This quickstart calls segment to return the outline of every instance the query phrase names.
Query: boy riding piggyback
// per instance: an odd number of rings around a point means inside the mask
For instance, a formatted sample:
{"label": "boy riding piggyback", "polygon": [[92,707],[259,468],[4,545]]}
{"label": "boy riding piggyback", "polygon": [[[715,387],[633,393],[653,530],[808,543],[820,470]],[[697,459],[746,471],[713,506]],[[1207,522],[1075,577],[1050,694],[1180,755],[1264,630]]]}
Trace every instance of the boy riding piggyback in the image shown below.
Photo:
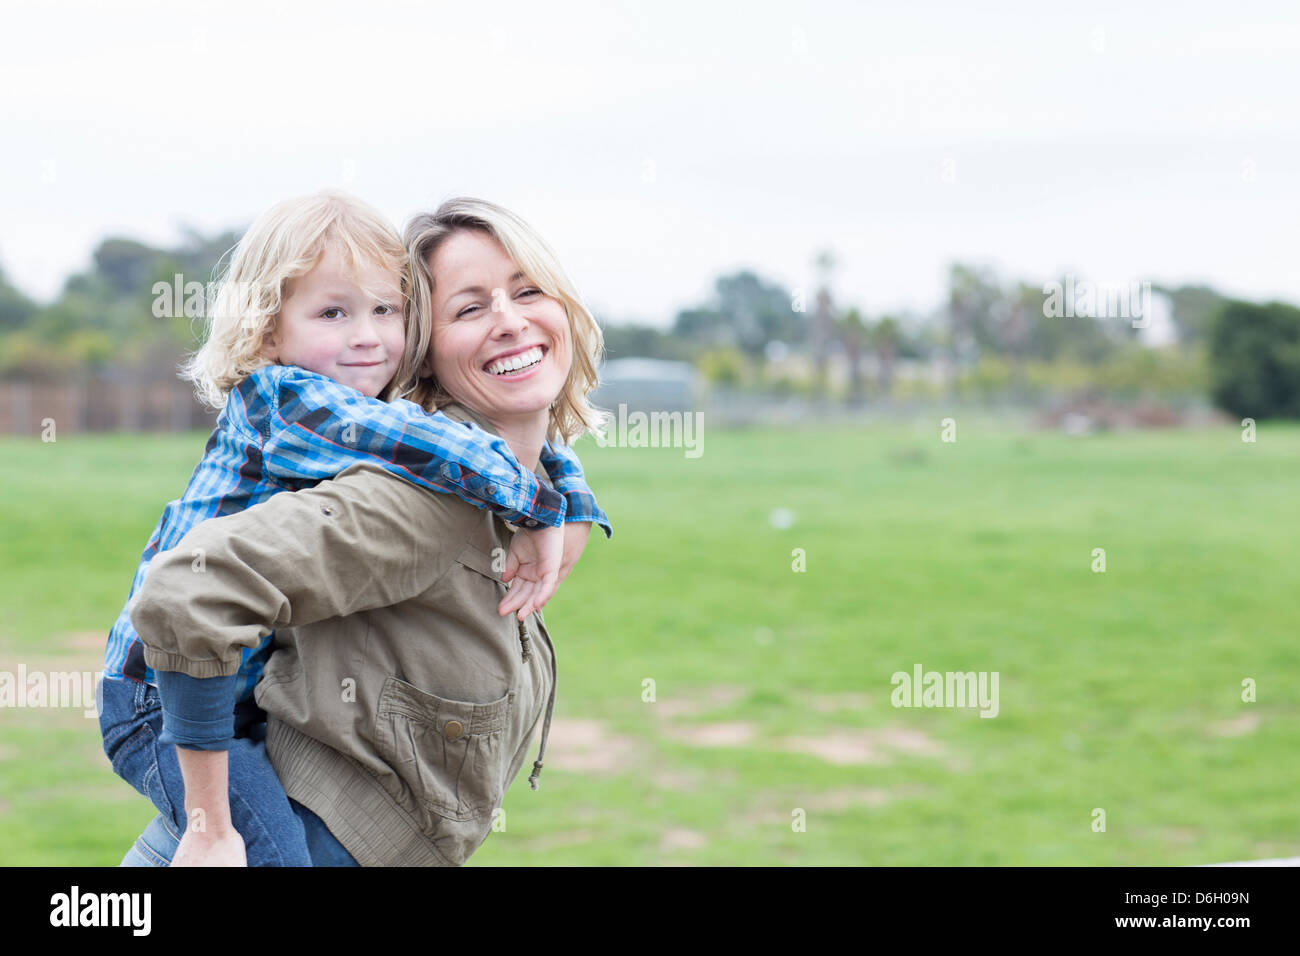
{"label": "boy riding piggyback", "polygon": [[[328,193],[280,203],[259,217],[237,246],[214,307],[206,340],[184,370],[203,400],[222,413],[183,495],[167,505],[138,565],[130,595],[140,590],[152,557],[175,546],[190,528],[207,519],[244,510],[280,492],[307,488],[360,462],[371,462],[432,493],[453,494],[518,526],[502,576],[513,585],[497,611],[524,617],[544,605],[583,552],[592,521],[613,534],[571,449],[548,442],[541,458],[555,491],[519,463],[502,438],[398,397],[426,357],[413,353],[430,338],[413,324],[423,320],[407,305],[406,252],[393,227],[376,211],[349,196]],[[328,833],[310,811],[286,796],[264,751],[265,718],[251,697],[271,649],[273,634],[246,648],[237,673],[198,676],[148,669],[129,614],[129,600],[108,637],[100,725],[113,770],[156,804],[161,825],[178,844],[171,865],[311,865],[308,836]],[[204,791],[229,788],[230,819],[215,820],[197,811],[223,802],[204,800]],[[135,854],[163,866],[160,850],[137,844]],[[203,571],[203,555],[194,555],[195,573]]]}

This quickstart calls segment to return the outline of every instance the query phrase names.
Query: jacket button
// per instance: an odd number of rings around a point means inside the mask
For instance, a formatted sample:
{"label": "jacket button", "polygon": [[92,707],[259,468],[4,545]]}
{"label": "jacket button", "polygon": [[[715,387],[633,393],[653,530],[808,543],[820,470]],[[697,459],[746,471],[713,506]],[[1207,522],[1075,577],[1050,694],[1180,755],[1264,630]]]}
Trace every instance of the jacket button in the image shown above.
{"label": "jacket button", "polygon": [[445,725],[444,730],[445,735],[448,740],[454,740],[460,737],[463,732],[463,727],[462,723],[456,720],[451,720]]}

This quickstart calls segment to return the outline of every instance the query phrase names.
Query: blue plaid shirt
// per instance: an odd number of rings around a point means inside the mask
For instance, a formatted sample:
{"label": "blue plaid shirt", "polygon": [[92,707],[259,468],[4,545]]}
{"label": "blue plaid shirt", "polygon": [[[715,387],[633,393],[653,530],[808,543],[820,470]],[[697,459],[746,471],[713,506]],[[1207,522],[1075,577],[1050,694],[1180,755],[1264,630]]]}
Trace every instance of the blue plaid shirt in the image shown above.
{"label": "blue plaid shirt", "polygon": [[[279,492],[309,487],[361,461],[376,462],[395,475],[433,491],[450,493],[522,527],[558,526],[567,520],[597,522],[611,538],[613,530],[585,480],[579,459],[567,446],[547,441],[539,458],[555,488],[548,488],[516,459],[505,440],[468,422],[454,422],[438,411],[431,414],[408,400],[383,403],[326,377],[294,366],[272,365],[257,369],[233,390],[182,497],[167,505],[140,560],[127,602],[110,633],[106,649],[104,677],[114,679],[130,678],[156,684],[153,671],[144,664],[142,645],[129,616],[130,599],[141,587],[153,556],[176,545],[188,531],[204,520],[245,510]],[[271,635],[255,648],[245,648],[237,680],[237,702],[249,699],[270,653]]]}

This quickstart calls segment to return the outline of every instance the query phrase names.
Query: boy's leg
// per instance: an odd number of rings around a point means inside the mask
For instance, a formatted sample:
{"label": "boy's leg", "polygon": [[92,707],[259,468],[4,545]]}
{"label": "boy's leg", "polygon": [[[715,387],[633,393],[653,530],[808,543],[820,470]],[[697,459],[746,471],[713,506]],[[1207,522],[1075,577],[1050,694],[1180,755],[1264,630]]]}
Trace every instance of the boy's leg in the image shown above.
{"label": "boy's leg", "polygon": [[229,751],[230,806],[232,821],[244,840],[248,866],[313,866],[302,821],[295,813],[266,752],[264,739],[245,737],[231,739]]}
{"label": "boy's leg", "polygon": [[121,861],[118,867],[168,867],[179,844],[179,835],[174,833],[169,819],[159,814],[149,824]]}
{"label": "boy's leg", "polygon": [[168,822],[172,834],[184,832],[183,786],[168,786],[160,765],[157,737],[161,730],[161,713],[157,688],[129,679],[105,679],[101,683],[99,707],[104,750],[111,763],[113,771],[150,800]]}
{"label": "boy's leg", "polygon": [[[100,720],[105,749],[115,772],[152,801],[169,824],[168,833],[178,836],[186,829],[183,779],[174,747],[156,742],[162,731],[162,713],[157,687],[129,680],[104,680]],[[311,866],[311,862],[301,821],[293,811],[259,738],[234,738],[229,749],[229,786],[232,823],[244,838],[248,866]],[[162,839],[148,840],[141,838],[154,853],[140,852],[144,857],[171,855],[175,846],[161,846]]]}
{"label": "boy's leg", "polygon": [[302,822],[313,866],[342,866],[359,867],[358,863],[329,830],[320,817],[304,805],[290,798],[291,806]]}

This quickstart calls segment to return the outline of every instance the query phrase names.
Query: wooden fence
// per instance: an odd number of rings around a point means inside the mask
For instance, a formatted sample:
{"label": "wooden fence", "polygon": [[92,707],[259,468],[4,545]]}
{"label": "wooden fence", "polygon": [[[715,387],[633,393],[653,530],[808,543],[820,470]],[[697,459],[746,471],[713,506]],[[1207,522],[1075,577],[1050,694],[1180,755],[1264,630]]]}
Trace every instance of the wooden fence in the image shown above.
{"label": "wooden fence", "polygon": [[57,435],[101,431],[170,431],[211,428],[217,415],[197,401],[190,385],[179,380],[143,382],[90,380],[66,383],[0,382],[0,434],[39,437],[52,423]]}

